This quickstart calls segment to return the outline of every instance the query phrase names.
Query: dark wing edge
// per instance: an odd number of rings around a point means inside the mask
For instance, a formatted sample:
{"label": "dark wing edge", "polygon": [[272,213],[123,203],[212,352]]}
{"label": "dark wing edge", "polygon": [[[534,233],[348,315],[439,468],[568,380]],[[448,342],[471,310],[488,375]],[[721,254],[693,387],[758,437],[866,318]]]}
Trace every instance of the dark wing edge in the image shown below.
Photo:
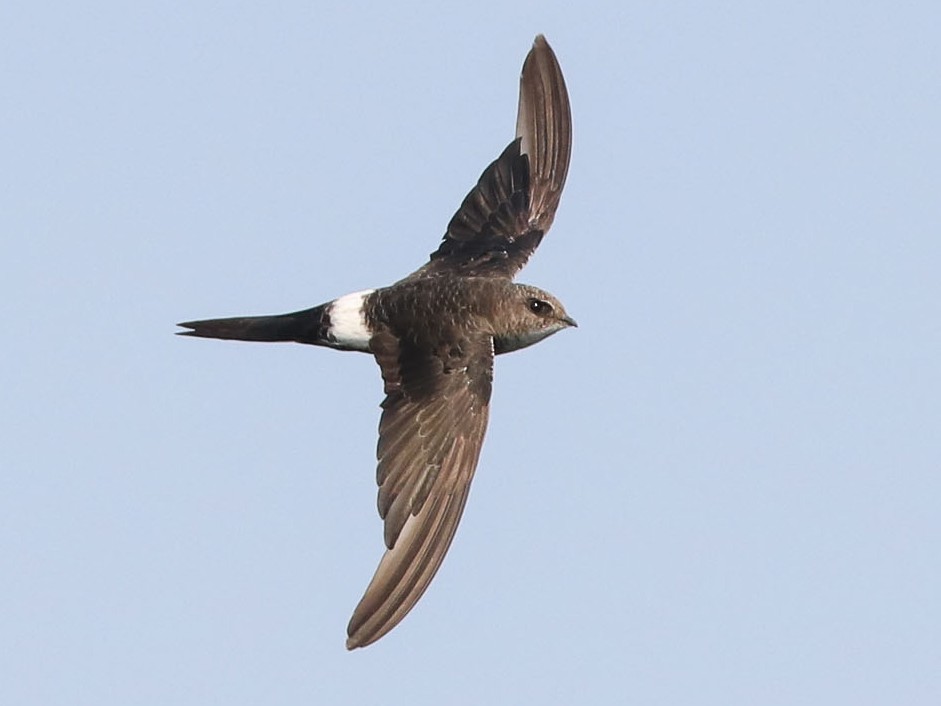
{"label": "dark wing edge", "polygon": [[493,357],[492,343],[488,336],[462,343],[463,356],[459,361],[443,360],[434,354],[402,349],[398,340],[387,332],[379,332],[371,344],[385,380],[387,396],[383,404],[378,451],[379,514],[384,520],[386,551],[348,625],[347,650],[372,644],[394,628],[408,613],[424,593],[444,559],[461,518],[480,453],[488,419]]}
{"label": "dark wing edge", "polygon": [[450,222],[442,242],[428,263],[410,277],[431,276],[444,271],[470,275],[512,277],[524,266],[551,225],[564,187],[571,155],[572,127],[570,103],[562,72],[554,53],[543,35],[538,35],[524,63],[521,75],[516,137],[496,160],[485,169],[477,184],[467,195]]}
{"label": "dark wing edge", "polygon": [[529,156],[530,168],[530,226],[546,233],[552,223],[566,179],[570,161],[572,141],[572,120],[568,94],[562,72],[555,55],[544,36],[540,34],[535,39],[533,48],[525,61],[522,73],[516,133],[521,142],[521,153]]}

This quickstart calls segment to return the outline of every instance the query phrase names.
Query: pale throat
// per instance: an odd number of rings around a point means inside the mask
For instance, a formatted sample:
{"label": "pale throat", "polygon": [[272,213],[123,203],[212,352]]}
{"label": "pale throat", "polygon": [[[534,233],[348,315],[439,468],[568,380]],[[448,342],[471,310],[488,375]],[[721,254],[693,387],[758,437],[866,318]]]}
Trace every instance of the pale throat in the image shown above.
{"label": "pale throat", "polygon": [[497,354],[512,352],[535,344],[560,330],[561,326],[557,328],[549,327],[536,331],[532,331],[516,332],[509,334],[498,335],[494,336],[494,349]]}

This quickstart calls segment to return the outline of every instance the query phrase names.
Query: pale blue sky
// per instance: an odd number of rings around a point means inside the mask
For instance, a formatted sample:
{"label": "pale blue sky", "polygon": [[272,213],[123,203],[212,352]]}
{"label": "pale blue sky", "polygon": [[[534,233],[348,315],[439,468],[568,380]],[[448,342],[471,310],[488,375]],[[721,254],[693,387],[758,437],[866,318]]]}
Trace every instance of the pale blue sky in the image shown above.
{"label": "pale blue sky", "polygon": [[[516,3],[481,0],[448,10],[444,4],[6,3],[0,9],[0,298],[4,363],[0,370],[0,702],[7,704],[716,704],[941,704],[941,10],[936,2]],[[343,647],[346,623],[381,554],[381,524],[375,512],[374,451],[382,380],[369,357],[307,347],[190,340],[172,336],[176,320],[294,310],[395,280],[424,262],[468,188],[513,136],[518,72],[536,32],[552,42],[570,87],[575,134],[572,168],[555,226],[520,279],[557,294],[581,326],[497,362],[490,431],[462,526],[443,569],[413,613],[381,643],[350,654]]]}

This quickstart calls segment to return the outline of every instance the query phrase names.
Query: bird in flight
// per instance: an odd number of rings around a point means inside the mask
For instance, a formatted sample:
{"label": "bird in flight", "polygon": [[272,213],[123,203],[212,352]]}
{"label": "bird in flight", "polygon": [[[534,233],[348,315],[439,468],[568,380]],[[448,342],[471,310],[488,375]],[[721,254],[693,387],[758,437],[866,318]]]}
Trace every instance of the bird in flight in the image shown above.
{"label": "bird in flight", "polygon": [[377,452],[378,512],[384,523],[385,552],[348,625],[347,649],[368,646],[393,629],[416,604],[439,568],[455,534],[474,475],[487,425],[495,355],[522,349],[576,323],[554,296],[533,286],[512,282],[551,226],[565,181],[571,152],[571,117],[568,95],[558,61],[543,35],[538,36],[525,60],[521,74],[516,137],[486,169],[454,215],[439,246],[422,267],[390,286],[352,293],[312,308],[280,315],[214,319],[182,322],[184,336],[270,342],[295,342],[371,354],[380,367],[384,388]]}

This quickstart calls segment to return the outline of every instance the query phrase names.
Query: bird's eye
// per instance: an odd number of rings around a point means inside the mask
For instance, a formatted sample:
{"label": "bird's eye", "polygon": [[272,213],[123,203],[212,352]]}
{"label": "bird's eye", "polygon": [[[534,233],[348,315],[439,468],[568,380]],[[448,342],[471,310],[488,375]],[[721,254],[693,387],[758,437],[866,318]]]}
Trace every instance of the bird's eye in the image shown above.
{"label": "bird's eye", "polygon": [[545,316],[551,313],[553,309],[552,305],[545,301],[535,298],[530,298],[528,304],[529,310],[533,313],[541,316]]}

